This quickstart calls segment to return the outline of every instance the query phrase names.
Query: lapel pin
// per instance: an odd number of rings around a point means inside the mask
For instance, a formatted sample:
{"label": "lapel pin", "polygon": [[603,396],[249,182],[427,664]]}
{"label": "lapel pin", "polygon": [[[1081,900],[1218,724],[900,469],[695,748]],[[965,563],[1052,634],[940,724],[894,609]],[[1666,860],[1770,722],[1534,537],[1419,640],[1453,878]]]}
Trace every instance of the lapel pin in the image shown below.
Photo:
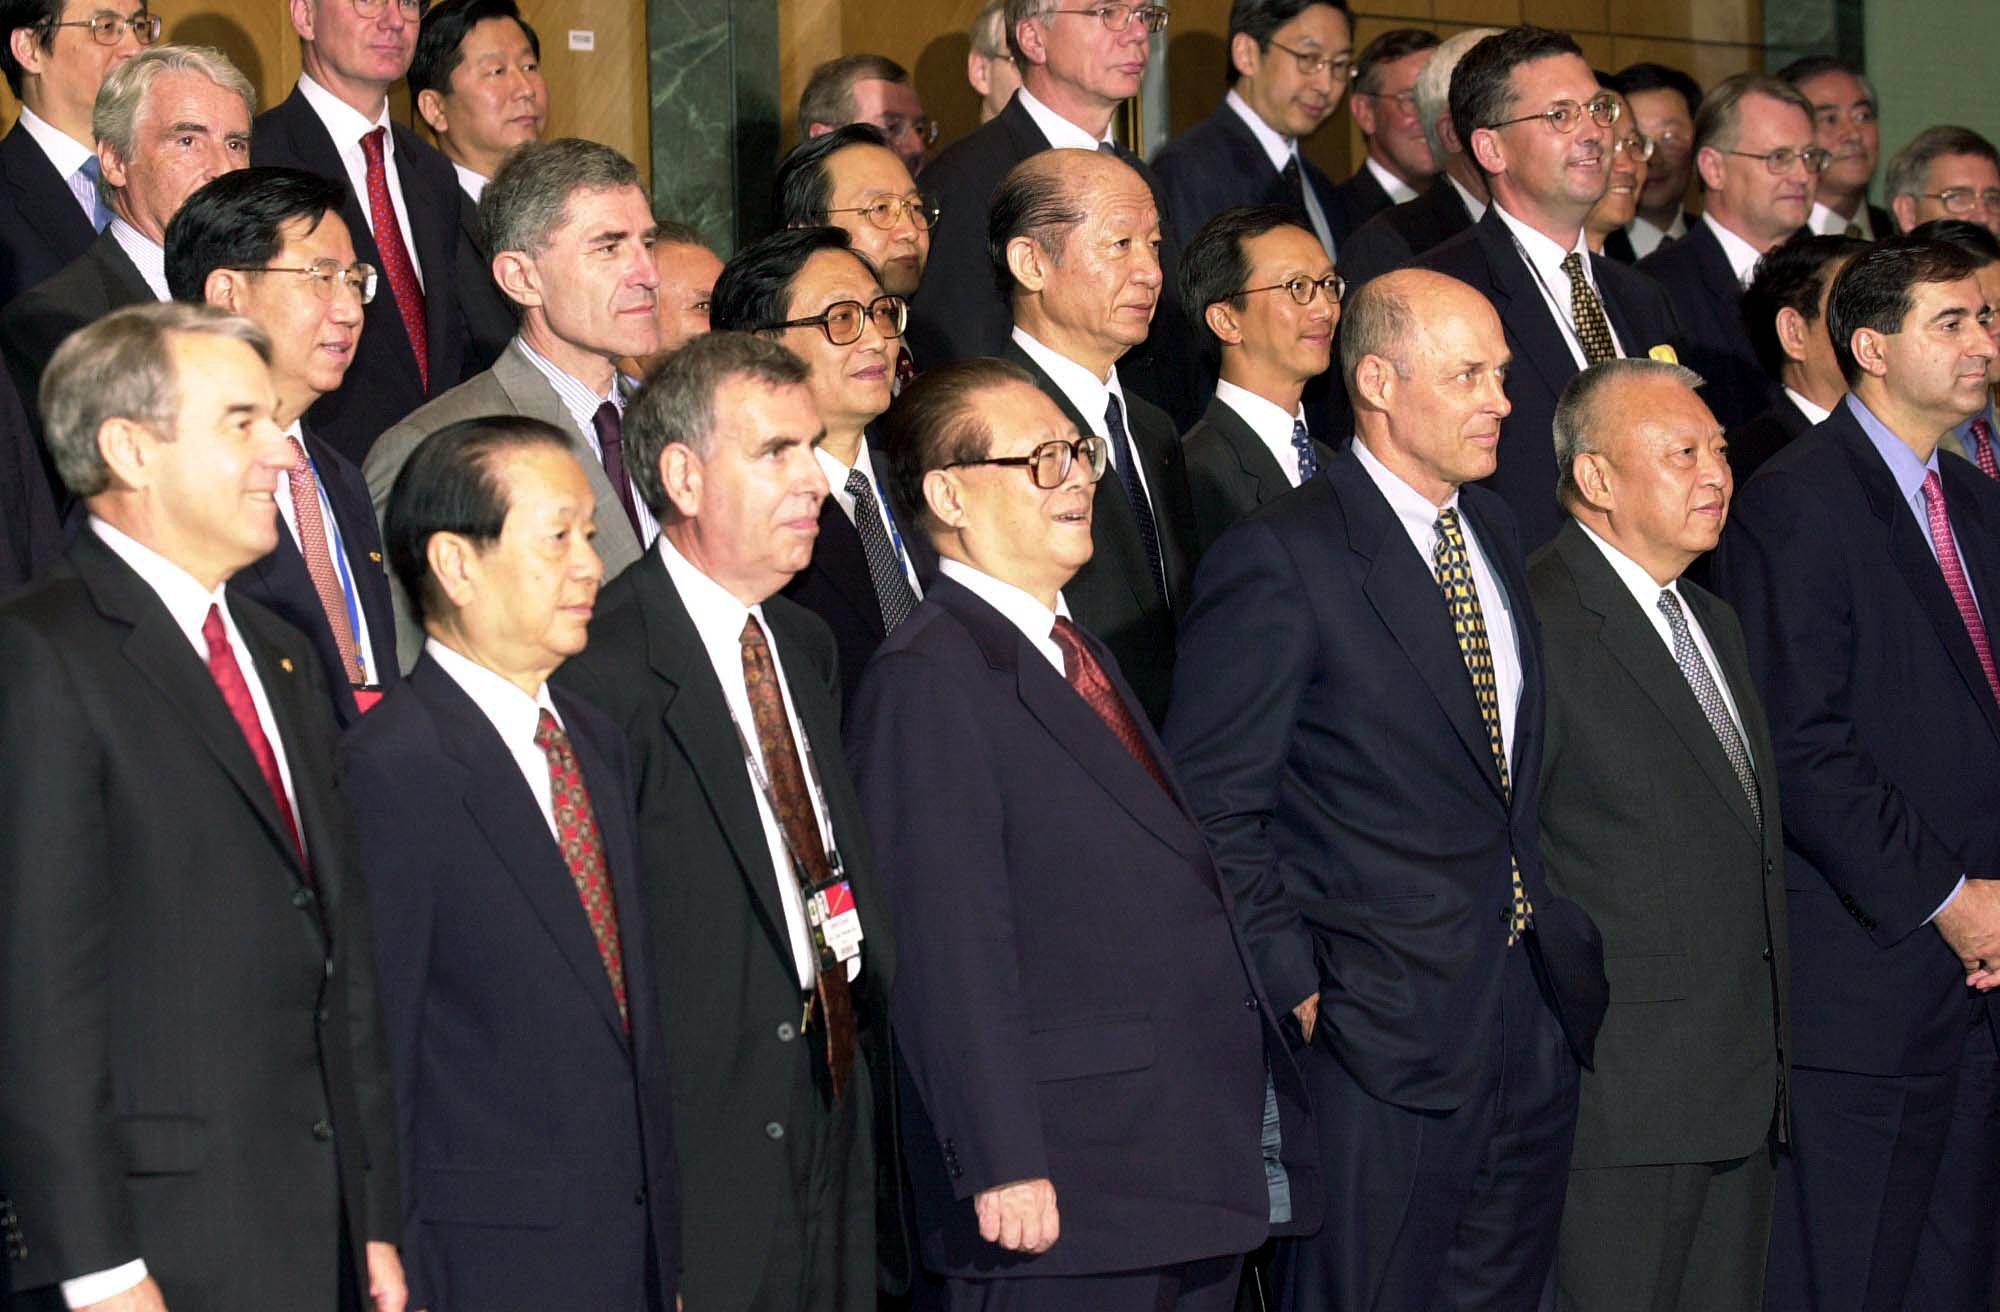
{"label": "lapel pin", "polygon": [[293,663],[289,657],[281,657],[279,664],[282,671],[288,674],[293,671]]}
{"label": "lapel pin", "polygon": [[383,559],[382,552],[371,550],[368,554],[372,563],[381,564]]}
{"label": "lapel pin", "polygon": [[1649,358],[1655,361],[1670,364],[1678,364],[1679,360],[1675,350],[1670,344],[1660,344],[1652,347],[1648,353]]}

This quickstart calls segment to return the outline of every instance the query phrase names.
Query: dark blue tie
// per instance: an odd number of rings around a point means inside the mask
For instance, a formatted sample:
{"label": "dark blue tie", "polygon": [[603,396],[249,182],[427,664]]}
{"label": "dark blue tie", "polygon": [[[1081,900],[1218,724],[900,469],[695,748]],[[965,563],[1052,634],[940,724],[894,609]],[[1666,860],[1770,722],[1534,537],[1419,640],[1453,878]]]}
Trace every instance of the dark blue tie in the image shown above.
{"label": "dark blue tie", "polygon": [[1113,393],[1108,396],[1106,427],[1118,475],[1132,509],[1153,578],[1163,601],[1168,599],[1156,522],[1137,468],[1135,456],[1124,421],[1123,409],[1118,395]]}
{"label": "dark blue tie", "polygon": [[1292,445],[1296,455],[1299,480],[1301,484],[1311,480],[1318,473],[1319,466],[1308,428],[1302,418],[1295,418],[1292,433]]}

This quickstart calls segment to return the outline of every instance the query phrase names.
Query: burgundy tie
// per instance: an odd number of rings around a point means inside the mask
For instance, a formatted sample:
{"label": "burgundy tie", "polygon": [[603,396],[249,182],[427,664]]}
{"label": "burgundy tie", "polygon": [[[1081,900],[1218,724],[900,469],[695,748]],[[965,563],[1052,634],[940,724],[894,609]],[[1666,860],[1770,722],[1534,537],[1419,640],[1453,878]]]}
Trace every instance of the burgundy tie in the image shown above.
{"label": "burgundy tie", "polygon": [[1069,619],[1057,616],[1051,636],[1064,653],[1067,680],[1129,753],[1171,797],[1172,791],[1158,763],[1149,749],[1136,720]]}
{"label": "burgundy tie", "polygon": [[644,547],[645,543],[633,497],[631,480],[625,463],[622,441],[622,415],[613,401],[604,401],[593,415],[593,425],[598,436],[607,477],[628,520]]}
{"label": "burgundy tie", "polygon": [[229,641],[219,606],[212,604],[201,630],[207,646],[209,672],[250,748],[273,798],[277,813],[304,867],[306,860],[297,825],[275,754],[262,728],[253,698]]}
{"label": "burgundy tie", "polygon": [[384,158],[385,128],[377,128],[362,137],[371,226],[386,277],[409,340],[424,390],[429,391],[429,366],[424,294],[404,240],[388,187]]}
{"label": "burgundy tie", "polygon": [[1932,540],[1943,576],[1966,629],[1995,701],[2000,704],[2000,676],[1986,629],[1975,602],[1952,532],[1939,474],[1934,470],[1927,473],[1922,489],[1926,503]]}
{"label": "burgundy tie", "polygon": [[907,348],[899,348],[894,368],[893,385],[894,394],[899,395],[915,380],[917,373],[913,361]]}
{"label": "burgundy tie", "polygon": [[1974,460],[1980,470],[1990,478],[2000,481],[2000,461],[1996,460],[1994,449],[1994,435],[1991,425],[1984,417],[1973,419],[1967,429],[1972,440]]}
{"label": "burgundy tie", "polygon": [[562,856],[574,883],[626,1029],[631,1030],[617,908],[608,873],[601,836],[579,762],[569,739],[550,712],[541,710],[534,741],[544,752],[550,773],[552,809]]}

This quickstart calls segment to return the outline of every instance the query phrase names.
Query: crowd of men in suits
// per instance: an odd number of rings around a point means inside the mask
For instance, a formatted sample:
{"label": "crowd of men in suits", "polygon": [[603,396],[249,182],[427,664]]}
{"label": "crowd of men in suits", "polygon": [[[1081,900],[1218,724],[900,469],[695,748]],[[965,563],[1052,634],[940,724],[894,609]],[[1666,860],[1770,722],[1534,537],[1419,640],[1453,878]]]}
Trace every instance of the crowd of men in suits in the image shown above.
{"label": "crowd of men in suits", "polygon": [[[1151,3],[993,0],[975,22],[968,65],[983,124],[942,151],[907,72],[881,55],[845,55],[811,74],[766,234],[721,259],[695,229],[655,216],[634,163],[587,139],[549,139],[538,34],[509,0],[291,0],[302,74],[272,110],[222,54],[172,42],[139,0],[0,0],[0,65],[21,105],[0,169],[0,1302],[20,1308],[829,1310],[1990,1309],[2000,1225],[2000,808],[2000,668],[1982,608],[2000,594],[2000,153],[1966,128],[1930,127],[1891,159],[1878,209],[1876,89],[1830,57],[1701,87],[1659,64],[1596,73],[1569,35],[1537,27],[1387,31],[1361,48],[1338,0],[1234,0],[1221,105],[1145,163],[1114,138],[1169,14]],[[1367,150],[1336,185],[1300,149],[1347,102]],[[403,79],[428,140],[388,112]]]}

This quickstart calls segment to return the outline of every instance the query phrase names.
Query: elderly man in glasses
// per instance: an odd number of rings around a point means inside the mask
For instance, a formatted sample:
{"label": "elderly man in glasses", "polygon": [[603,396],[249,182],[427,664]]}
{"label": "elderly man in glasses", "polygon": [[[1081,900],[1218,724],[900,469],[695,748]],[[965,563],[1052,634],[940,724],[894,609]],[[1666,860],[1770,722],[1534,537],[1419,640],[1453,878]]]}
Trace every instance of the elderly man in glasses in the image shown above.
{"label": "elderly man in glasses", "polygon": [[1811,103],[1790,82],[1758,74],[1738,74],[1712,87],[1695,115],[1696,169],[1704,196],[1703,213],[1686,238],[1655,251],[1638,267],[1666,289],[1686,340],[1686,362],[1706,379],[1701,396],[1725,428],[1737,427],[1760,414],[1777,398],[1777,389],[1759,363],[1742,321],[1742,295],[1763,253],[1805,226],[1812,209],[1816,180],[1829,164],[1831,153],[1815,144]]}
{"label": "elderly man in glasses", "polygon": [[901,297],[885,294],[873,268],[839,227],[783,229],[744,248],[725,265],[716,285],[710,316],[715,330],[766,333],[809,365],[811,393],[825,434],[813,450],[831,493],[819,507],[819,532],[810,563],[785,584],[784,595],[824,618],[837,640],[845,702],[850,703],[863,668],[879,644],[910,615],[935,569],[936,557],[923,535],[898,522],[882,485],[883,459],[869,429],[890,405],[894,366],[906,313]]}
{"label": "elderly man in glasses", "polygon": [[938,548],[941,576],[915,614],[876,653],[847,724],[850,765],[899,931],[898,976],[889,1002],[902,1075],[903,1139],[925,1265],[945,1279],[944,1308],[1049,1312],[1225,1312],[1234,1306],[1242,1258],[1273,1232],[1311,1231],[1318,1219],[1314,1140],[1297,1070],[1221,894],[1215,867],[1162,748],[1111,650],[1073,620],[1064,589],[1093,554],[1094,484],[1105,481],[1108,443],[1076,425],[1018,366],[983,358],[926,372],[885,418],[898,507]]}

